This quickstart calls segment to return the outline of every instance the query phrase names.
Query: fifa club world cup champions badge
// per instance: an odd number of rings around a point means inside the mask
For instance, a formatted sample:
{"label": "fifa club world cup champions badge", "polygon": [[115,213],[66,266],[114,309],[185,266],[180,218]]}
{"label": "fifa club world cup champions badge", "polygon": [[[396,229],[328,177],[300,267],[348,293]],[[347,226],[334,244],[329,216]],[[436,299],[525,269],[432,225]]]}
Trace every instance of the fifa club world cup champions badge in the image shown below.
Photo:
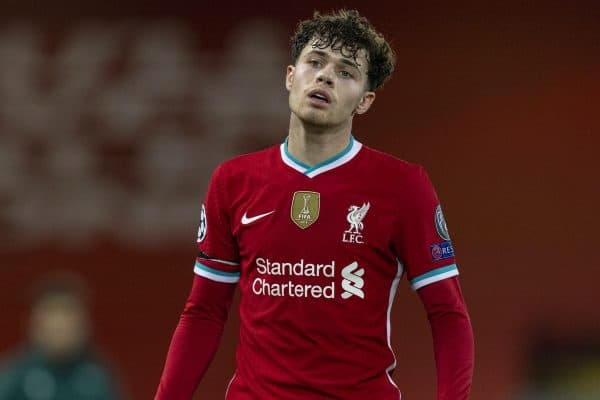
{"label": "fifa club world cup champions badge", "polygon": [[291,219],[296,225],[302,229],[305,229],[315,223],[319,216],[320,206],[320,195],[318,192],[304,191],[299,191],[294,193],[291,208]]}

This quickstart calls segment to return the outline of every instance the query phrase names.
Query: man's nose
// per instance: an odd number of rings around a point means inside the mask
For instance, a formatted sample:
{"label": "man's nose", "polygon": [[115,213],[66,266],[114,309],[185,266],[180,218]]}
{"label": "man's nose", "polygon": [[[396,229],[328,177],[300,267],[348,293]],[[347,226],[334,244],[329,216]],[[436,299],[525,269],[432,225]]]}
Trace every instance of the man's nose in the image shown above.
{"label": "man's nose", "polygon": [[330,87],[333,83],[333,70],[331,66],[326,66],[320,70],[317,76],[317,81],[320,83],[324,83]]}

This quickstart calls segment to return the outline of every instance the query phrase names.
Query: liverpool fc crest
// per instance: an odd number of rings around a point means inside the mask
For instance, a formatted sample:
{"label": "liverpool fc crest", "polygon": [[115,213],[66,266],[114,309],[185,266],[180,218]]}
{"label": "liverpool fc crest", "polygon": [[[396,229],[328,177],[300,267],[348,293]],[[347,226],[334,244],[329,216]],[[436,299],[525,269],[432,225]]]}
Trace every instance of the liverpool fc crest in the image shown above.
{"label": "liverpool fc crest", "polygon": [[343,234],[342,241],[348,243],[364,243],[363,238],[362,231],[364,228],[363,220],[365,217],[370,207],[370,203],[368,201],[361,206],[351,205],[348,210],[347,220],[350,226]]}

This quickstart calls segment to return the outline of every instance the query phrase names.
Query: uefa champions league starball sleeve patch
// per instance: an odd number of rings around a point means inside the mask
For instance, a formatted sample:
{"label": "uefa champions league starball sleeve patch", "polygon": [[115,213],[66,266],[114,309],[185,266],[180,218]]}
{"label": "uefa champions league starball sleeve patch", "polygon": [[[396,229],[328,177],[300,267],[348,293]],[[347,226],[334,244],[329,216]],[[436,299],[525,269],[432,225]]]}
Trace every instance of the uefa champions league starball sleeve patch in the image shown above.
{"label": "uefa champions league starball sleeve patch", "polygon": [[435,223],[436,229],[440,237],[446,241],[450,241],[450,238],[446,222],[440,205],[438,205],[435,210]]}
{"label": "uefa champions league starball sleeve patch", "polygon": [[201,242],[205,239],[207,231],[207,221],[206,212],[204,204],[203,204],[201,208],[201,212],[199,225],[197,237],[197,243]]}

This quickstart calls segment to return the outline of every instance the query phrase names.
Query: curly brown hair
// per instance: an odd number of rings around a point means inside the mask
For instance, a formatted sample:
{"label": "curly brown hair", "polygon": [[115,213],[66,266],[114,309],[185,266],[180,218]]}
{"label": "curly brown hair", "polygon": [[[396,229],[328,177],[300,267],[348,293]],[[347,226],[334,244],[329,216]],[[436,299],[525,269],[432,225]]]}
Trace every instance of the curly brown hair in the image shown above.
{"label": "curly brown hair", "polygon": [[359,14],[358,11],[343,9],[329,14],[321,14],[315,10],[312,19],[300,21],[294,34],[291,38],[291,54],[294,65],[305,46],[312,40],[313,48],[325,49],[330,47],[344,56],[356,60],[358,52],[363,49],[367,51],[368,69],[368,78],[369,90],[373,91],[383,85],[393,71],[395,62],[395,55],[393,50],[381,33],[377,32],[367,19]]}

